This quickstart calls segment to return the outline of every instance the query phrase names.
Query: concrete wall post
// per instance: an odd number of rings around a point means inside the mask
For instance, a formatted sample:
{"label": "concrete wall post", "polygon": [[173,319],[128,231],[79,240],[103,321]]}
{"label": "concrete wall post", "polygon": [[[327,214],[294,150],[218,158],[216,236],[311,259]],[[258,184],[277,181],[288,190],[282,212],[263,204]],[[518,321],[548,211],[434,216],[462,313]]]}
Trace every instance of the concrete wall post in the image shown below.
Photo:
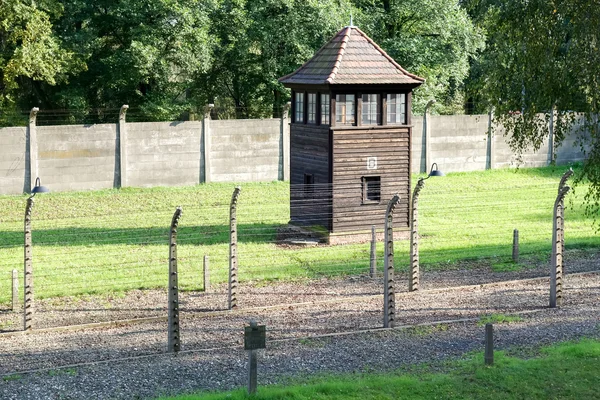
{"label": "concrete wall post", "polygon": [[26,207],[24,223],[24,330],[31,330],[33,325],[34,305],[33,274],[32,255],[32,242],[31,219],[32,210],[34,203],[34,198],[32,196],[28,198]]}
{"label": "concrete wall post", "polygon": [[283,108],[281,119],[280,130],[280,149],[281,155],[280,159],[281,164],[280,173],[280,180],[286,181],[290,181],[290,129],[288,116],[291,106],[291,102],[287,102]]}
{"label": "concrete wall post", "polygon": [[178,293],[179,289],[178,284],[177,255],[177,230],[182,211],[181,207],[178,207],[173,216],[170,228],[169,263],[168,312],[168,352],[176,352],[180,351],[181,343],[180,334]]}
{"label": "concrete wall post", "polygon": [[412,200],[410,224],[411,224],[410,243],[410,256],[411,264],[409,280],[409,291],[415,291],[419,290],[420,273],[419,254],[418,220],[418,199],[421,190],[424,186],[426,178],[420,178],[418,181],[413,193]]}
{"label": "concrete wall post", "polygon": [[[204,114],[202,124],[202,134],[203,152],[202,156],[205,164],[200,166],[201,169],[200,174],[200,181],[202,182],[208,183],[212,181],[211,176],[211,159],[210,155],[211,149],[211,140],[212,136],[211,127],[211,111],[214,107],[214,104],[207,104],[204,109]],[[202,170],[205,173],[202,176]]]}
{"label": "concrete wall post", "polygon": [[239,198],[241,187],[235,187],[230,204],[230,235],[229,258],[229,274],[228,297],[228,308],[231,309],[237,308],[238,269],[237,244],[237,203]]}
{"label": "concrete wall post", "polygon": [[548,156],[547,165],[551,165],[553,163],[555,155],[554,152],[554,107],[553,105],[550,112],[549,125],[548,148]]}
{"label": "concrete wall post", "polygon": [[387,207],[385,221],[385,231],[384,235],[385,247],[384,270],[384,319],[383,324],[384,328],[390,328],[394,327],[395,315],[395,299],[394,276],[394,255],[393,244],[394,240],[393,233],[393,212],[400,199],[399,195],[395,194],[390,200]]}
{"label": "concrete wall post", "polygon": [[117,130],[117,142],[116,146],[118,150],[116,156],[118,160],[115,164],[119,167],[115,174],[115,187],[117,188],[126,187],[127,185],[127,136],[126,113],[129,107],[128,105],[122,105],[119,114],[119,118]]}
{"label": "concrete wall post", "polygon": [[571,190],[569,186],[564,185],[559,188],[559,192],[556,198],[554,206],[552,241],[552,256],[550,276],[550,294],[549,307],[554,308],[562,302],[562,281],[563,275],[562,270],[563,260],[562,247],[561,243],[563,222],[562,203],[566,194]]}
{"label": "concrete wall post", "polygon": [[[556,304],[560,305],[562,301],[562,286],[564,271],[564,252],[565,248],[564,239],[564,195],[560,200],[556,210],[556,248],[556,252],[553,251],[552,257],[556,264],[555,272],[556,276]],[[567,181],[573,174],[574,172],[571,167],[568,171],[563,174],[559,183],[558,192],[559,197],[566,186]]]}
{"label": "concrete wall post", "polygon": [[494,111],[492,107],[488,114],[488,125],[487,136],[486,159],[486,169],[494,169],[494,151],[495,147],[494,143],[493,126],[493,113]]}
{"label": "concrete wall post", "polygon": [[36,118],[37,120],[38,107],[33,107],[30,112],[28,124],[26,132],[26,166],[25,164],[26,173],[23,193],[31,193],[33,183],[39,174],[38,148]]}
{"label": "concrete wall post", "polygon": [[430,138],[430,130],[428,116],[428,110],[430,106],[436,103],[436,100],[430,100],[426,105],[423,117],[422,147],[421,154],[420,173],[427,173],[427,170],[430,164],[430,151],[431,147]]}

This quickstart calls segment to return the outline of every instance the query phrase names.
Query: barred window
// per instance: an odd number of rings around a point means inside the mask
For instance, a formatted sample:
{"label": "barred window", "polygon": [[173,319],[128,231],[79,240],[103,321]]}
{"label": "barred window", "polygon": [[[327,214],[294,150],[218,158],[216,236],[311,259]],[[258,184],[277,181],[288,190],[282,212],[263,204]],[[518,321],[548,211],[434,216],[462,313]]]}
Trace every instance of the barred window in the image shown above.
{"label": "barred window", "polygon": [[406,124],[406,95],[403,93],[399,94],[387,94],[387,123],[392,124]]}
{"label": "barred window", "polygon": [[363,125],[377,125],[379,118],[379,113],[378,94],[362,94],[362,117],[361,121]]}
{"label": "barred window", "polygon": [[379,203],[381,199],[381,176],[368,176],[366,177],[362,177],[362,200],[363,204],[375,203]]}
{"label": "barred window", "polygon": [[338,94],[336,97],[336,124],[345,125],[355,125],[355,94],[346,94],[342,95]]}
{"label": "barred window", "polygon": [[302,92],[296,92],[295,95],[295,122],[298,123],[302,123],[304,120],[304,93]]}
{"label": "barred window", "polygon": [[316,93],[308,93],[307,112],[308,112],[307,121],[309,123],[314,124],[316,123],[317,95]]}
{"label": "barred window", "polygon": [[330,95],[328,94],[321,94],[321,107],[320,105],[321,113],[321,124],[328,125],[330,124]]}

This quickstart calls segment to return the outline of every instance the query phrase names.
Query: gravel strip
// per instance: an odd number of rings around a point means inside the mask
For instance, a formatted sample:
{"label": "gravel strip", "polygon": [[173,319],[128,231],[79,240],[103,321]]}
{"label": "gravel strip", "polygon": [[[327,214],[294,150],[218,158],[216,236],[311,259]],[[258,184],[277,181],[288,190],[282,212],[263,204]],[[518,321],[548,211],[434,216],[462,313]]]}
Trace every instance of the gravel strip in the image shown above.
{"label": "gravel strip", "polygon": [[[223,349],[181,353],[177,355],[164,355],[27,374],[11,380],[4,380],[0,385],[0,399],[128,399],[153,398],[160,395],[202,390],[221,390],[244,386],[246,377],[245,352],[239,347]],[[268,349],[260,352],[259,363],[259,385],[289,382],[290,376],[303,377],[325,373],[347,373],[369,371],[388,371],[424,362],[435,363],[456,358],[469,351],[482,350],[483,328],[473,322],[432,326],[428,328],[398,329],[341,336],[269,343]],[[496,348],[501,349],[529,346],[535,347],[560,341],[588,337],[600,338],[599,320],[600,308],[596,304],[543,311],[523,316],[523,320],[516,323],[496,325]]]}
{"label": "gravel strip", "polygon": [[[461,356],[466,352],[482,349],[483,329],[476,321],[442,324],[434,323],[441,320],[474,319],[492,313],[524,313],[520,322],[496,325],[497,348],[517,350],[587,336],[600,338],[600,273],[566,275],[563,307],[547,310],[549,278],[515,282],[497,282],[506,279],[528,278],[547,274],[547,265],[539,268],[515,273],[480,273],[474,269],[424,274],[422,289],[441,288],[448,284],[446,289],[408,293],[402,283],[396,297],[397,325],[435,324],[406,329],[381,330],[383,301],[380,293],[382,282],[361,277],[342,280],[326,280],[259,286],[246,285],[240,298],[242,307],[249,307],[313,301],[318,303],[222,313],[208,316],[206,311],[223,309],[226,305],[223,287],[208,294],[190,292],[182,294],[182,352],[175,356],[166,354],[166,321],[157,321],[90,329],[0,336],[0,399],[134,399],[195,390],[219,390],[244,386],[246,356],[241,347],[243,326],[252,318],[268,326],[268,349],[261,352],[259,384],[285,382],[291,377],[302,377],[327,372],[385,371],[424,362],[433,362]],[[167,297],[162,291],[135,292],[110,300],[105,309],[99,306],[101,296],[85,298],[80,304],[43,302],[36,326],[52,326],[132,317],[165,316],[166,311],[156,305]],[[578,271],[600,269],[599,257],[584,257],[578,265]],[[0,310],[0,321],[7,321],[7,314],[19,319],[20,315]],[[374,331],[343,335],[336,333],[370,329]],[[135,310],[127,309],[129,302],[144,303]],[[323,302],[342,298],[346,301]],[[37,369],[47,369],[39,372],[25,372]]]}
{"label": "gravel strip", "polygon": [[[99,295],[92,295],[36,300],[34,325],[37,329],[141,318],[158,317],[166,317],[167,313],[166,305],[167,295],[166,290],[133,290],[126,293]],[[327,279],[279,283],[266,285],[260,283],[242,282],[239,288],[238,303],[240,307],[247,308],[285,304],[320,301],[355,296],[382,295],[383,285],[382,279],[371,279],[367,276],[353,276],[342,279]],[[541,263],[519,271],[503,272],[495,272],[489,265],[479,262],[466,262],[456,267],[467,268],[444,271],[422,271],[421,290],[444,288],[549,276],[549,263]],[[227,310],[227,285],[215,285],[209,293],[199,292],[181,292],[180,299],[183,313]],[[588,253],[581,251],[569,251],[565,259],[566,271],[572,273],[600,270],[600,253]],[[0,331],[17,331],[22,329],[22,314],[10,312],[5,306],[4,310],[0,309]],[[408,275],[404,273],[396,273],[396,289],[398,293],[408,291]]]}
{"label": "gravel strip", "polygon": [[[0,391],[0,398],[14,399],[71,398],[108,398],[127,399],[197,389],[222,389],[243,385],[245,353],[241,350],[242,328],[251,317],[268,326],[269,349],[262,354],[260,383],[278,382],[292,375],[300,376],[323,372],[350,372],[368,369],[383,370],[421,362],[428,362],[459,356],[465,352],[481,348],[482,329],[475,321],[417,328],[281,342],[271,340],[381,327],[382,300],[379,296],[366,300],[241,312],[201,318],[182,318],[183,350],[199,350],[173,356],[165,354],[130,360],[113,361],[93,366],[57,369],[72,364],[85,363],[164,352],[166,344],[165,323],[152,323],[64,332],[48,332],[4,337],[0,344],[0,374],[6,374],[44,367],[50,371],[26,374],[18,379],[4,378]],[[491,313],[511,313],[542,308],[547,304],[548,281],[541,280],[415,293],[404,293],[397,295],[398,323],[413,324],[460,318],[474,318]],[[498,347],[535,345],[584,336],[600,336],[600,273],[571,276],[565,281],[565,306],[523,315],[523,322],[498,326]]]}

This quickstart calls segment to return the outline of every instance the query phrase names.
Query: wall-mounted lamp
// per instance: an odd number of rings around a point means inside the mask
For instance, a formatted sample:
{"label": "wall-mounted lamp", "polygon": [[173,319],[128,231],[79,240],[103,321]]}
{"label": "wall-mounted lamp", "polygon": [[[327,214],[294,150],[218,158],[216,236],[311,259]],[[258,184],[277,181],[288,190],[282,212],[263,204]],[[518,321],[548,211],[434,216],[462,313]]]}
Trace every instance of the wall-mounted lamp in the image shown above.
{"label": "wall-mounted lamp", "polygon": [[433,163],[431,167],[430,173],[428,175],[426,179],[433,176],[437,177],[441,177],[446,175],[443,172],[438,169],[438,167],[437,163]]}
{"label": "wall-mounted lamp", "polygon": [[47,193],[51,191],[46,187],[41,185],[41,182],[39,177],[36,179],[34,188],[31,190],[32,196],[33,196],[38,193]]}
{"label": "wall-mounted lamp", "polygon": [[437,163],[433,163],[430,172],[427,177],[419,179],[413,192],[410,222],[411,233],[410,234],[410,257],[411,263],[409,281],[409,291],[415,291],[419,290],[420,273],[419,254],[418,229],[418,200],[421,189],[423,188],[426,180],[433,176],[436,177],[441,177],[446,175],[438,169]]}

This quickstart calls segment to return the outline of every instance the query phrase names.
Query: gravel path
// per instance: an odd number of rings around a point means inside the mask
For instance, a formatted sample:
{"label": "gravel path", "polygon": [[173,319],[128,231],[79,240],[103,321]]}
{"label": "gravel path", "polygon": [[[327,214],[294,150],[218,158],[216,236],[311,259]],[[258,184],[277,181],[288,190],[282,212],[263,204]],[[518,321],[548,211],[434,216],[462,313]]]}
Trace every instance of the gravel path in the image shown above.
{"label": "gravel path", "polygon": [[[516,273],[476,273],[466,270],[424,274],[423,291],[416,293],[399,292],[396,297],[398,325],[434,323],[414,328],[372,331],[346,335],[335,333],[379,328],[382,323],[381,282],[363,278],[254,287],[241,296],[243,307],[270,305],[285,302],[319,301],[314,304],[220,313],[199,312],[224,308],[222,289],[209,295],[190,293],[182,297],[182,352],[175,356],[164,353],[166,346],[166,322],[162,321],[80,330],[38,332],[29,335],[13,334],[0,336],[0,374],[5,376],[0,383],[0,399],[119,399],[152,398],[161,394],[204,389],[226,389],[244,385],[246,356],[241,348],[243,327],[251,317],[268,327],[268,349],[261,352],[259,384],[287,381],[290,376],[303,376],[326,372],[346,372],[394,369],[419,362],[433,362],[459,356],[468,351],[482,349],[483,328],[474,320],[441,324],[435,321],[458,319],[475,319],[491,313],[522,313],[522,321],[497,325],[497,347],[534,346],[587,336],[600,338],[600,273],[590,273],[566,276],[564,302],[560,309],[546,309],[548,298],[548,278],[515,282],[500,281],[540,275],[542,268]],[[149,300],[139,292],[114,300],[122,303],[123,314],[115,310],[112,303],[107,315],[101,313],[96,300],[89,298],[89,306],[97,320],[109,320],[122,315],[148,316],[148,309],[165,316],[163,309],[152,305],[153,296],[164,299],[164,293],[156,291]],[[55,321],[90,321],[90,313],[65,302],[62,312],[49,307],[36,322],[49,326],[61,325]],[[577,264],[580,270],[600,269],[597,257],[587,257]],[[128,310],[126,300],[139,295],[145,306],[132,312]],[[333,334],[323,338],[291,339],[325,334]],[[43,371],[23,373],[35,369],[47,369]],[[93,362],[97,364],[71,366]]]}

